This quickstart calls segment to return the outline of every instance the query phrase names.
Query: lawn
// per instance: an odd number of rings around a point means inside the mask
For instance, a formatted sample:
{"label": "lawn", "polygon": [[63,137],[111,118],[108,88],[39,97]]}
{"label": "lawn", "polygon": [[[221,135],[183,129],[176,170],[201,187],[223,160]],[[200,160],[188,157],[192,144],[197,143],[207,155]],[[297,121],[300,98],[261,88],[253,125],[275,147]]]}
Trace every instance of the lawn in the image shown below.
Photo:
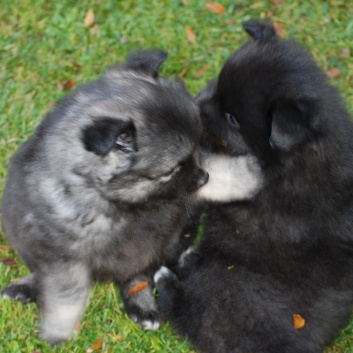
{"label": "lawn", "polygon": [[[349,0],[306,1],[290,0],[250,1],[219,1],[225,9],[225,13],[215,13],[206,0],[135,1],[63,0],[58,1],[42,0],[1,0],[0,21],[1,36],[0,43],[0,76],[2,81],[0,100],[0,195],[3,188],[10,157],[17,148],[33,131],[44,114],[63,96],[76,85],[95,78],[116,61],[122,61],[130,50],[140,48],[161,48],[169,52],[169,57],[162,69],[162,75],[183,78],[190,92],[194,95],[211,79],[217,75],[225,59],[247,38],[241,27],[242,22],[251,18],[266,18],[275,21],[282,36],[297,38],[309,48],[319,64],[341,90],[349,109],[353,113],[353,3]],[[157,352],[190,353],[195,352],[190,345],[173,334],[168,322],[157,332],[144,332],[127,318],[118,291],[111,283],[103,283],[92,287],[89,305],[81,323],[81,334],[69,342],[53,348],[39,340],[37,322],[38,311],[34,304],[23,305],[0,300],[0,352],[9,353],[84,352]],[[0,245],[0,288],[26,274],[27,270],[11,249]],[[353,320],[324,353],[343,352],[353,352]],[[6,245],[6,241],[0,232],[0,244]]]}

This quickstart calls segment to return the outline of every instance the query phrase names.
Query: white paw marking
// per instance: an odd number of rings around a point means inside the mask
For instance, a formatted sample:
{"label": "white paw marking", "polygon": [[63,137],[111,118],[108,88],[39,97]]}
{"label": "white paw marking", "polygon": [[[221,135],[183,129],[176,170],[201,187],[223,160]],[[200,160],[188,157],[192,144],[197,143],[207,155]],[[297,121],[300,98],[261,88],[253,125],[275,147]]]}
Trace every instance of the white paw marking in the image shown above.
{"label": "white paw marking", "polygon": [[178,262],[179,266],[182,267],[185,263],[185,258],[190,254],[195,252],[193,247],[192,246],[190,247],[181,254],[179,259]]}
{"label": "white paw marking", "polygon": [[142,326],[144,330],[156,330],[160,327],[160,323],[158,321],[154,321],[146,320],[141,322],[141,326]]}
{"label": "white paw marking", "polygon": [[163,266],[161,266],[159,270],[154,274],[154,283],[158,283],[162,278],[170,276],[171,272],[167,267]]}

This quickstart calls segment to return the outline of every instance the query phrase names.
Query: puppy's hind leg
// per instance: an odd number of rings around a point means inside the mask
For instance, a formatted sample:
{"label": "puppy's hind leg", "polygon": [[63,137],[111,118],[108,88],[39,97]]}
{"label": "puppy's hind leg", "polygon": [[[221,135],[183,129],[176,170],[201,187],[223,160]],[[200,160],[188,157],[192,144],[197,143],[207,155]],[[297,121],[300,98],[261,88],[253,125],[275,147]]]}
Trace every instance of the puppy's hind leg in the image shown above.
{"label": "puppy's hind leg", "polygon": [[150,277],[142,275],[139,275],[131,280],[121,284],[121,291],[126,311],[130,318],[141,326],[146,330],[155,330],[159,328],[161,324],[156,302],[152,288],[152,281]]}
{"label": "puppy's hind leg", "polygon": [[10,284],[3,289],[1,293],[2,297],[7,299],[19,301],[23,303],[28,303],[36,300],[37,293],[36,284],[36,273],[32,273],[22,278],[16,282]]}
{"label": "puppy's hind leg", "polygon": [[65,265],[58,265],[51,273],[47,273],[39,279],[39,285],[38,302],[41,308],[41,338],[52,344],[56,344],[68,339],[71,337],[80,320],[80,317],[85,308],[90,284],[90,275],[88,270],[83,264],[72,264]]}

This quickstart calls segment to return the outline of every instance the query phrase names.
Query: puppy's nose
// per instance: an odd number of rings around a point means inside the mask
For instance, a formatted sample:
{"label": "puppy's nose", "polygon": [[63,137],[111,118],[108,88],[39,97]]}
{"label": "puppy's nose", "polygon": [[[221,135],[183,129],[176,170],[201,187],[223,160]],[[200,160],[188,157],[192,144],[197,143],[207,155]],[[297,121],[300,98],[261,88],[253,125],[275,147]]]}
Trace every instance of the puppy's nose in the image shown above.
{"label": "puppy's nose", "polygon": [[196,179],[196,186],[199,188],[206,184],[208,182],[209,178],[209,174],[204,170],[200,168],[201,169],[198,169],[197,175],[195,179]]}

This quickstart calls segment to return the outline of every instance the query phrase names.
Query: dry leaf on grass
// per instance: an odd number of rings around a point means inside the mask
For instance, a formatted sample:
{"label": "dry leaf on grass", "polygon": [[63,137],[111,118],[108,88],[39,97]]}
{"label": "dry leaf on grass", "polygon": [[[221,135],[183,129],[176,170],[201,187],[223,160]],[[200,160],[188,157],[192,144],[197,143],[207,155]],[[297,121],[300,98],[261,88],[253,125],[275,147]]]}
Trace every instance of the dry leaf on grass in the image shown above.
{"label": "dry leaf on grass", "polygon": [[331,69],[326,72],[326,75],[330,78],[335,78],[340,76],[340,70],[335,68]]}
{"label": "dry leaf on grass", "polygon": [[226,10],[224,6],[216,2],[207,2],[205,6],[208,10],[214,13],[218,14],[222,14],[226,12]]}
{"label": "dry leaf on grass", "polygon": [[277,33],[281,38],[285,38],[286,37],[283,25],[281,25],[281,24],[277,22],[273,22],[273,25]]}
{"label": "dry leaf on grass", "polygon": [[203,76],[205,72],[209,69],[209,65],[204,65],[200,70],[195,73],[195,76],[199,78]]}
{"label": "dry leaf on grass", "polygon": [[294,328],[299,329],[304,327],[305,325],[305,320],[301,315],[297,314],[293,314],[293,324]]}
{"label": "dry leaf on grass", "polygon": [[128,293],[130,295],[137,293],[143,290],[148,287],[148,282],[146,281],[142,281],[138,283],[129,290]]}
{"label": "dry leaf on grass", "polygon": [[68,80],[63,83],[61,82],[57,82],[57,88],[60,90],[64,91],[68,91],[72,89],[76,84],[76,83],[70,80]]}
{"label": "dry leaf on grass", "polygon": [[3,258],[5,259],[1,259],[0,262],[1,263],[8,266],[17,266],[18,264],[18,263],[15,259],[11,258]]}
{"label": "dry leaf on grass", "polygon": [[97,352],[97,353],[101,352],[103,345],[103,340],[102,338],[98,338],[97,340],[93,342],[91,346],[87,349],[86,353],[88,353]]}
{"label": "dry leaf on grass", "polygon": [[195,42],[197,38],[197,36],[193,29],[188,25],[185,25],[185,28],[187,39],[189,42]]}
{"label": "dry leaf on grass", "polygon": [[184,77],[187,71],[188,71],[188,67],[187,66],[185,67],[179,72],[178,77]]}
{"label": "dry leaf on grass", "polygon": [[0,251],[9,250],[13,248],[11,246],[3,245],[0,244]]}
{"label": "dry leaf on grass", "polygon": [[94,22],[94,14],[92,9],[89,9],[86,14],[84,21],[84,26],[86,27],[91,26]]}

